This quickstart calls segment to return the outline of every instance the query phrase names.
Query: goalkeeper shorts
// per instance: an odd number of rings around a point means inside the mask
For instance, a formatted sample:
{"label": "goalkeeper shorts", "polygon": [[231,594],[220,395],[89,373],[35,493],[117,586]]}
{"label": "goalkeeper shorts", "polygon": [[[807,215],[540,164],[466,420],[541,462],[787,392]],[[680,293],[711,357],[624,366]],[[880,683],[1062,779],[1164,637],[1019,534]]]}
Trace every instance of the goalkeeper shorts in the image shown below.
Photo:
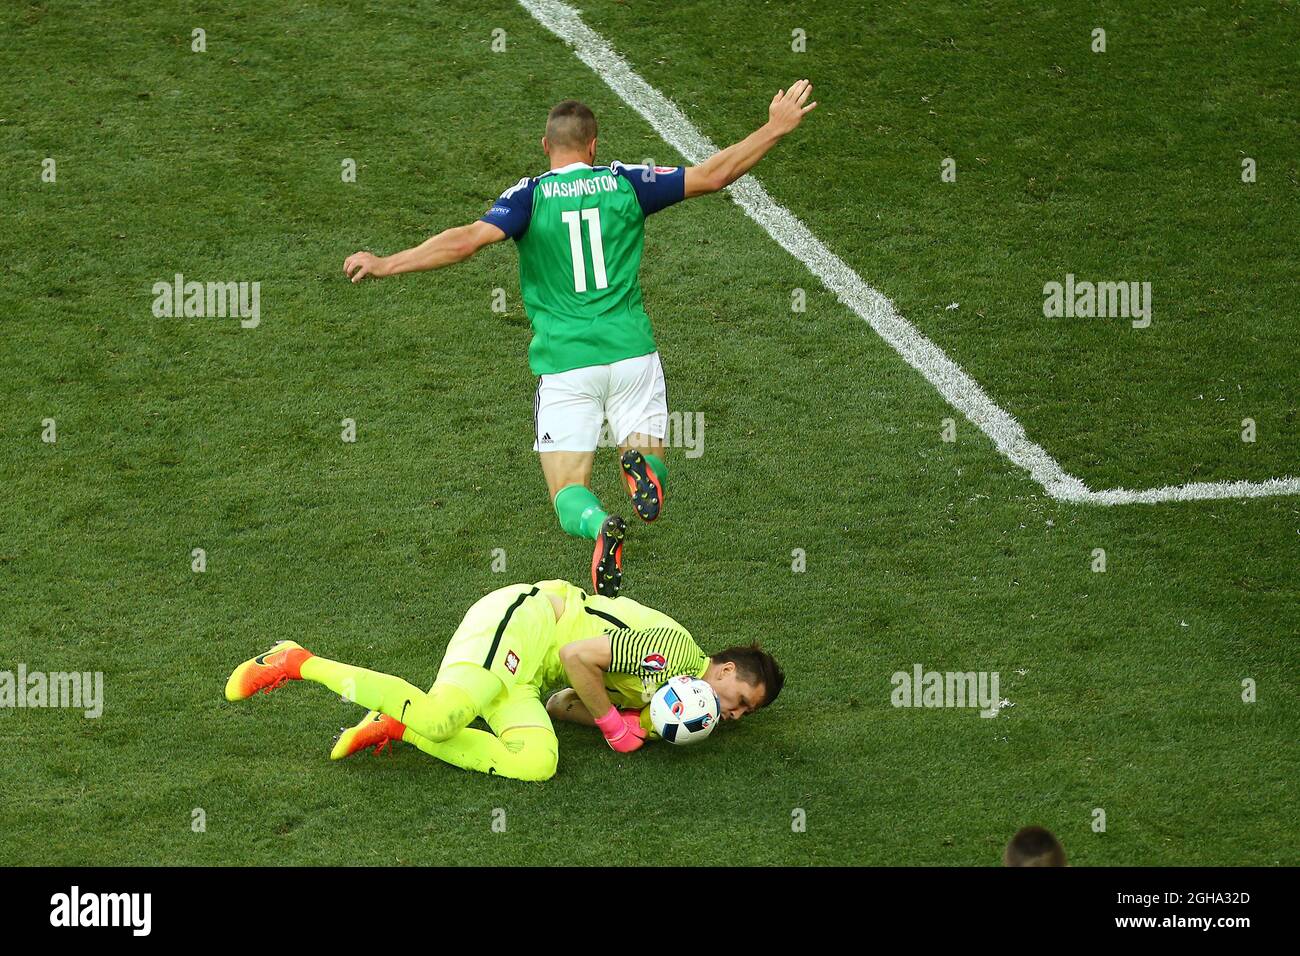
{"label": "goalkeeper shorts", "polygon": [[539,683],[547,654],[556,640],[556,620],[553,607],[547,595],[533,584],[517,584],[498,589],[484,596],[469,609],[449,642],[439,670],[439,678],[451,665],[468,663],[483,667],[499,678],[506,687]]}

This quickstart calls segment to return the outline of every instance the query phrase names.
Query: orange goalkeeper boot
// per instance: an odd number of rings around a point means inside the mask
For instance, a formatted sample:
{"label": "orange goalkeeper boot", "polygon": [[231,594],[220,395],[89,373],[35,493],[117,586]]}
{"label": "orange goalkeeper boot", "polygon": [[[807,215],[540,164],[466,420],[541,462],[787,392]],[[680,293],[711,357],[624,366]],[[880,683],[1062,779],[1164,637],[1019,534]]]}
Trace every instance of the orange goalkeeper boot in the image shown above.
{"label": "orange goalkeeper boot", "polygon": [[372,710],[357,724],[351,728],[344,729],[336,741],[330,755],[331,760],[341,759],[363,750],[373,747],[375,754],[379,754],[387,747],[391,749],[392,741],[401,741],[406,726],[393,718],[376,711]]}
{"label": "orange goalkeeper boot", "polygon": [[225,689],[226,699],[230,701],[243,700],[258,692],[269,693],[287,681],[301,679],[300,668],[303,662],[314,655],[294,641],[281,641],[266,652],[239,665],[229,676]]}

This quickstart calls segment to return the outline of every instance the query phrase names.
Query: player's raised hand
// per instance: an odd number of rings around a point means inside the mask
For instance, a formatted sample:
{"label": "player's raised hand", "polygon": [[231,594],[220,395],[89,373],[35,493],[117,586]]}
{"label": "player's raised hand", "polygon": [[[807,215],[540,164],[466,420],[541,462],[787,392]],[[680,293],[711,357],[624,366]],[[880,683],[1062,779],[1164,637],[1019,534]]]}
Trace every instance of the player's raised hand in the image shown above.
{"label": "player's raised hand", "polygon": [[346,259],[344,265],[344,271],[353,283],[357,283],[367,276],[380,277],[383,273],[379,266],[380,262],[379,258],[368,252],[362,251],[353,254]]}
{"label": "player's raised hand", "polygon": [[639,718],[635,721],[629,720],[613,706],[603,717],[595,719],[595,724],[602,732],[610,747],[619,753],[629,753],[641,747],[646,738],[646,733],[640,724]]}
{"label": "player's raised hand", "polygon": [[815,101],[807,103],[812,91],[812,83],[806,79],[801,79],[792,84],[788,90],[778,90],[769,107],[769,124],[778,134],[783,136],[796,128],[804,116],[818,105]]}

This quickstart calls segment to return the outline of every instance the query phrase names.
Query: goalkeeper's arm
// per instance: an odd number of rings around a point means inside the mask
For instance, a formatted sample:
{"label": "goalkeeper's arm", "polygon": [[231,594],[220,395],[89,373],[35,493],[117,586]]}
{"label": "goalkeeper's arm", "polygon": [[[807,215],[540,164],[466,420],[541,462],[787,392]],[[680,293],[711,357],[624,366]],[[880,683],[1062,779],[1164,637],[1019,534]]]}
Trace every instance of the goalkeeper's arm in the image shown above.
{"label": "goalkeeper's arm", "polygon": [[611,639],[607,634],[573,642],[560,647],[559,657],[574,691],[593,720],[594,725],[601,730],[612,749],[626,753],[638,749],[647,737],[638,717],[625,717],[613,705],[604,686],[602,674],[610,668],[613,657]]}
{"label": "goalkeeper's arm", "polygon": [[[546,705],[547,714],[555,721],[572,723],[589,727],[595,726],[595,720],[572,688],[565,688],[552,694],[548,699]],[[649,719],[649,705],[638,708],[622,707],[620,711],[624,718],[634,718],[646,732],[649,739],[659,739]]]}
{"label": "goalkeeper's arm", "polygon": [[685,170],[684,197],[691,198],[721,190],[749,171],[780,139],[798,126],[804,115],[817,106],[816,102],[805,104],[811,94],[812,86],[809,80],[799,80],[787,90],[778,91],[769,105],[769,121],[743,140],[715,154],[698,166],[689,167]]}
{"label": "goalkeeper's arm", "polygon": [[603,682],[603,674],[609,667],[612,659],[610,639],[606,634],[593,638],[571,642],[560,647],[559,656],[573,690],[590,715],[594,717],[605,714],[614,707]]}

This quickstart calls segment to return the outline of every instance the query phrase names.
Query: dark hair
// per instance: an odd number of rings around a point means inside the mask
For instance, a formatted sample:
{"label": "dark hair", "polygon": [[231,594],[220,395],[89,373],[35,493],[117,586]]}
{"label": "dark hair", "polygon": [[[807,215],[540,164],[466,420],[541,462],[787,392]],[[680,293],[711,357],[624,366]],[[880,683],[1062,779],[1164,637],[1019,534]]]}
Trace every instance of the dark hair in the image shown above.
{"label": "dark hair", "polygon": [[751,684],[763,686],[763,703],[758,707],[766,707],[776,699],[782,689],[784,681],[784,673],[771,654],[765,651],[756,642],[746,646],[738,645],[729,647],[709,656],[715,664],[734,663],[742,679]]}
{"label": "dark hair", "polygon": [[1028,867],[1043,867],[1048,866],[1063,867],[1067,865],[1063,848],[1055,836],[1048,830],[1040,826],[1027,826],[1018,831],[1007,846],[1004,856],[1005,866]]}
{"label": "dark hair", "polygon": [[582,102],[575,100],[565,100],[553,107],[548,116],[545,135],[551,147],[572,148],[582,148],[597,137],[597,124],[593,111]]}

